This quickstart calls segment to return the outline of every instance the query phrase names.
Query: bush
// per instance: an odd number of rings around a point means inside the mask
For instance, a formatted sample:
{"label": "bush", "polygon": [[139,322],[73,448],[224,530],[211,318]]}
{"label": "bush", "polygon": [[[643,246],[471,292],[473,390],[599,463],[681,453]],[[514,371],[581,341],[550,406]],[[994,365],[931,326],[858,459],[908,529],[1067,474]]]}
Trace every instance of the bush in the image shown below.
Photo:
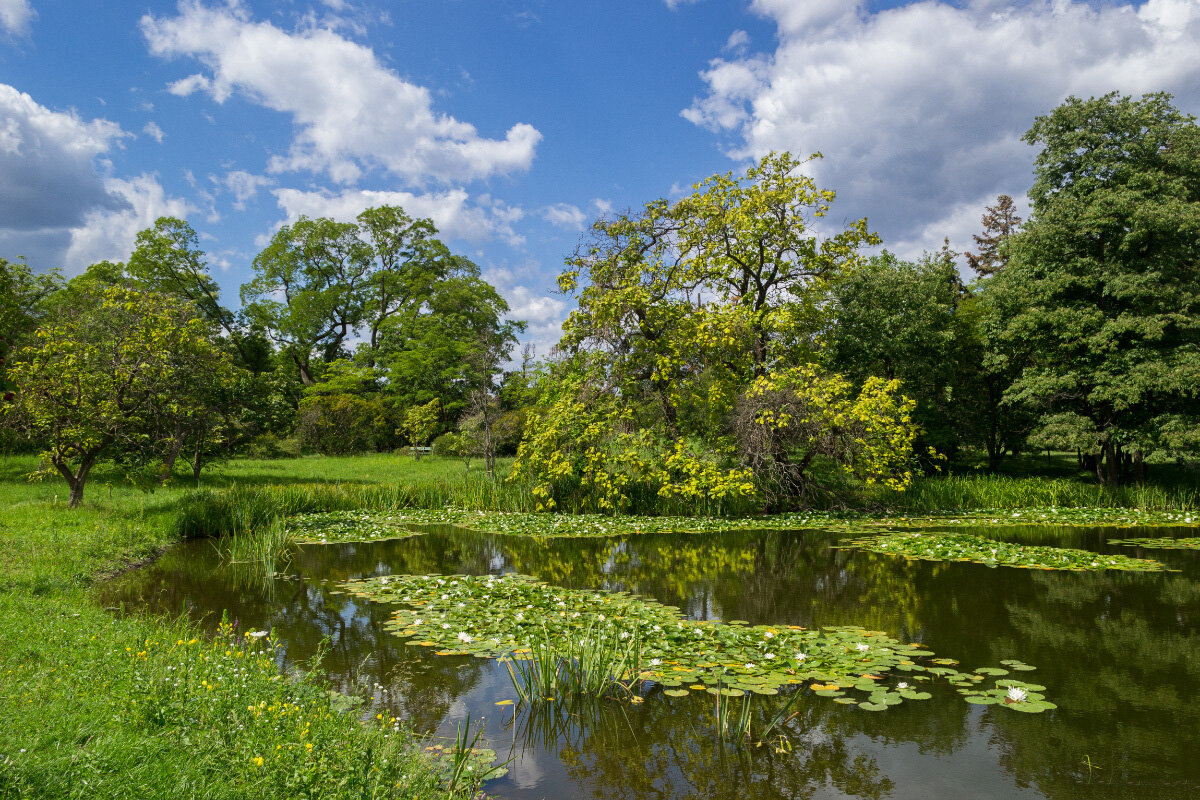
{"label": "bush", "polygon": [[302,445],[326,455],[341,455],[358,453],[374,450],[389,440],[392,429],[389,423],[387,410],[379,399],[346,394],[304,397],[300,402],[297,430]]}

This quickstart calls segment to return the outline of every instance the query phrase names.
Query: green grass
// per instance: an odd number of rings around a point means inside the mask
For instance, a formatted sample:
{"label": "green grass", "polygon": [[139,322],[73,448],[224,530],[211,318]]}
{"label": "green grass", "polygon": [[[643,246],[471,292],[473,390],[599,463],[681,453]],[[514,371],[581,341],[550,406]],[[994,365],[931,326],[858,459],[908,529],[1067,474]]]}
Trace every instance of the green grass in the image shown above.
{"label": "green grass", "polygon": [[[150,557],[177,539],[179,501],[191,490],[171,485],[147,495],[112,471],[98,471],[88,485],[83,506],[69,511],[61,481],[30,483],[25,476],[36,466],[30,457],[0,458],[0,732],[0,798],[272,798],[447,797],[452,770],[417,752],[420,742],[401,724],[364,724],[356,712],[349,713],[320,685],[311,681],[282,679],[274,659],[251,657],[246,641],[203,641],[188,624],[177,621],[114,614],[92,603],[87,587],[102,577]],[[456,463],[387,464],[382,460],[297,459],[285,462],[235,461],[202,478],[204,486],[258,485],[324,478],[365,485],[378,477],[399,478],[421,471],[432,482],[462,471]],[[266,720],[251,708],[289,711]]]}

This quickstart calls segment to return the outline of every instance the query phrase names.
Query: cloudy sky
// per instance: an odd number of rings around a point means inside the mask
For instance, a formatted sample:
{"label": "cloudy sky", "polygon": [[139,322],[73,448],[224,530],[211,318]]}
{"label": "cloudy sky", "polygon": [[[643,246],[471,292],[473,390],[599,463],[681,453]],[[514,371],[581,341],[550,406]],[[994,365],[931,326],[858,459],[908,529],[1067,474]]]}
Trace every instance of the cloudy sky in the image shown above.
{"label": "cloudy sky", "polygon": [[569,304],[550,290],[562,261],[595,217],[680,193],[709,174],[738,169],[770,150],[825,154],[812,168],[820,183],[839,192],[831,217],[841,221],[866,216],[891,249],[909,256],[937,247],[946,235],[959,250],[969,248],[984,206],[1001,193],[1024,197],[1034,151],[1019,139],[1032,120],[1068,97],[1169,90],[1184,111],[1200,113],[1200,0],[875,2],[844,0],[390,0],[300,0],[70,3],[63,0],[0,0],[0,256],[75,273],[98,259],[126,259],[136,232],[164,214],[186,217],[197,229],[231,306],[254,256],[277,226],[303,214],[351,218],[367,206],[391,203],[434,220],[451,245],[475,259],[531,327],[529,337],[545,353]]}

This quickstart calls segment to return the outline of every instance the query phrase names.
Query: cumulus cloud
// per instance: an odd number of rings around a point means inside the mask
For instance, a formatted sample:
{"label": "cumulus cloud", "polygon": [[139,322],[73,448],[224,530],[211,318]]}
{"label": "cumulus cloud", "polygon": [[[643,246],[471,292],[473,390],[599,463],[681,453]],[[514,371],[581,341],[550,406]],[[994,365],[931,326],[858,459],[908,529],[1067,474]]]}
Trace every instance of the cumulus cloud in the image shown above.
{"label": "cumulus cloud", "polygon": [[260,189],[273,185],[275,181],[266,176],[256,175],[240,170],[229,171],[221,180],[213,176],[212,180],[225,188],[233,195],[235,209],[244,210],[248,201],[254,198]]}
{"label": "cumulus cloud", "polygon": [[196,209],[185,200],[168,195],[156,177],[151,174],[144,174],[130,179],[106,178],[105,183],[106,190],[122,199],[123,207],[117,210],[95,208],[87,213],[81,225],[74,227],[70,232],[70,242],[64,257],[63,265],[68,273],[77,272],[100,260],[126,260],[132,250],[138,232],[153,225],[155,220],[163,215],[185,218]]}
{"label": "cumulus cloud", "polygon": [[159,125],[153,121],[149,121],[143,128],[143,133],[144,133],[152,138],[158,143],[162,143],[165,133]]}
{"label": "cumulus cloud", "polygon": [[531,287],[529,283],[539,271],[535,265],[527,265],[525,269],[515,270],[504,267],[491,266],[483,271],[482,277],[498,289],[510,306],[509,319],[526,321],[527,325],[522,341],[533,345],[540,356],[547,356],[562,337],[562,326],[569,309],[568,303],[560,296],[556,296],[548,289]]}
{"label": "cumulus cloud", "polygon": [[558,203],[543,209],[543,218],[554,225],[573,230],[582,230],[586,219],[584,212],[576,206],[568,203]]}
{"label": "cumulus cloud", "polygon": [[75,227],[81,226],[93,213],[116,213],[128,208],[127,200],[97,171],[97,161],[129,135],[113,122],[101,119],[85,121],[72,111],[55,111],[39,104],[30,95],[0,83],[0,187],[0,257],[26,256],[35,268],[59,265]]}
{"label": "cumulus cloud", "polygon": [[13,34],[23,35],[29,32],[29,25],[35,14],[28,0],[0,0],[0,28]]}
{"label": "cumulus cloud", "polygon": [[184,56],[198,59],[209,72],[188,76],[170,84],[170,91],[181,96],[203,91],[220,103],[237,93],[254,103],[291,115],[297,131],[286,155],[275,157],[269,167],[274,172],[301,170],[326,173],[335,181],[351,184],[376,167],[416,183],[429,179],[459,182],[522,171],[530,166],[542,134],[526,122],[512,125],[501,140],[483,137],[473,125],[435,111],[430,90],[405,80],[383,64],[372,50],[315,23],[297,31],[286,31],[268,22],[254,22],[239,4],[211,8],[196,2],[184,2],[175,18],[144,16],[140,25],[152,53],[161,56]]}
{"label": "cumulus cloud", "polygon": [[757,158],[774,149],[802,154],[821,151],[825,157],[808,168],[821,184],[840,192],[833,214],[851,219],[866,215],[891,247],[939,246],[945,229],[958,249],[969,248],[982,208],[1002,192],[1020,198],[1029,187],[1034,150],[1019,139],[1037,115],[1046,113],[1071,94],[1084,97],[1115,91],[1137,95],[1151,91],[1170,90],[1183,110],[1200,111],[1200,5],[1193,0],[1150,0],[1140,5],[1042,0],[1008,4],[990,0],[972,0],[960,6],[930,0],[868,14],[865,3],[836,0],[753,0],[752,9],[776,23],[778,44],[774,52],[715,58],[702,74],[708,92],[681,113],[685,118],[727,138],[729,155],[737,159]]}
{"label": "cumulus cloud", "polygon": [[366,208],[387,205],[399,205],[412,217],[432,219],[442,237],[477,242],[498,238],[517,247],[525,241],[512,227],[524,216],[524,210],[482,194],[472,201],[465,190],[457,189],[420,194],[403,191],[379,191],[350,189],[337,193],[281,188],[273,191],[279,206],[285,212],[288,223],[302,216],[315,217],[322,216],[342,220],[352,220]]}

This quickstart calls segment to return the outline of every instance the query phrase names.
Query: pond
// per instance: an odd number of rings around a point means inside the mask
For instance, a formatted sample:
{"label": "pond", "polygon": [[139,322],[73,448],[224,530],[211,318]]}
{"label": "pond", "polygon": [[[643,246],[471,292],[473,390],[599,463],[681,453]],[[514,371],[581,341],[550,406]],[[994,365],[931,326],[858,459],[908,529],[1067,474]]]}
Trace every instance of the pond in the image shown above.
{"label": "pond", "polygon": [[[484,787],[495,798],[894,798],[1193,798],[1200,795],[1200,553],[1107,545],[1107,539],[1162,535],[1162,529],[972,528],[971,532],[1006,541],[1074,547],[1157,559],[1176,571],[1151,573],[1040,571],[950,562],[912,561],[892,556],[830,547],[843,534],[809,531],[554,539],[507,537],[442,527],[406,539],[299,547],[277,577],[266,579],[220,564],[211,542],[190,542],[172,549],[152,565],[123,575],[100,589],[102,603],[118,608],[190,615],[214,625],[224,610],[243,627],[272,628],[288,664],[303,663],[325,648],[322,670],[339,690],[364,696],[372,708],[411,720],[418,729],[449,736],[468,719],[485,720],[484,739],[508,764],[508,774]],[[933,698],[872,713],[802,691],[781,734],[760,747],[733,747],[716,737],[712,696],[702,693],[673,698],[652,690],[641,703],[606,701],[527,710],[495,703],[517,697],[502,663],[466,656],[441,656],[396,637],[385,627],[394,609],[337,590],[348,579],[401,574],[501,575],[514,571],[561,587],[629,591],[678,607],[690,618],[811,627],[857,625],[924,646],[971,669],[1015,658],[1038,669],[1020,676],[1043,685],[1057,709],[1034,715],[966,703],[949,686],[931,687]],[[1196,536],[1196,530],[1174,529],[1171,534]]]}

